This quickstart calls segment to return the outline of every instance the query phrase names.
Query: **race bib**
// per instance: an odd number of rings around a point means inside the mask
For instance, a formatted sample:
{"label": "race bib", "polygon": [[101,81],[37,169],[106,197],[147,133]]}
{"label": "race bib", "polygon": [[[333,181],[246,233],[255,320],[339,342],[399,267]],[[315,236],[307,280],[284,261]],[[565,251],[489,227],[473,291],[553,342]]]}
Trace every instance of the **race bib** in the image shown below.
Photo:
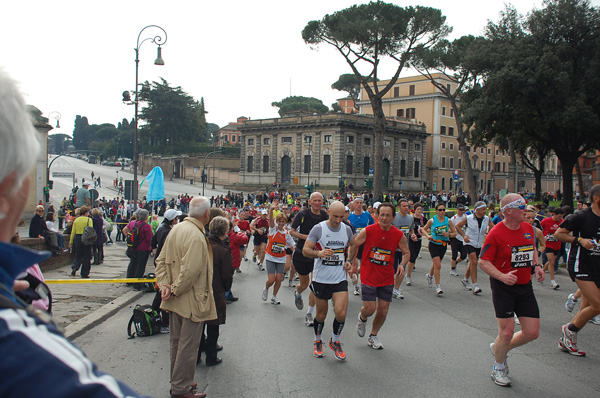
{"label": "race bib", "polygon": [[325,266],[342,266],[344,262],[345,257],[344,252],[344,248],[340,248],[338,249],[334,249],[334,254],[331,256],[322,258],[322,264]]}
{"label": "race bib", "polygon": [[532,244],[531,245],[517,246],[511,248],[511,267],[516,268],[531,267],[533,264],[533,260],[534,248]]}
{"label": "race bib", "polygon": [[372,264],[384,266],[388,266],[393,258],[393,252],[389,250],[384,249],[373,246],[369,255],[369,259]]}
{"label": "race bib", "polygon": [[444,232],[448,232],[448,226],[444,225],[443,226],[439,226],[435,228],[435,234],[442,237]]}
{"label": "race bib", "polygon": [[408,235],[410,231],[410,227],[408,226],[401,226],[399,229],[406,235]]}
{"label": "race bib", "polygon": [[555,235],[550,234],[546,236],[546,240],[549,242],[555,242],[558,240],[553,236]]}
{"label": "race bib", "polygon": [[274,242],[272,246],[272,252],[275,254],[281,254],[285,252],[285,244],[283,244],[278,242]]}

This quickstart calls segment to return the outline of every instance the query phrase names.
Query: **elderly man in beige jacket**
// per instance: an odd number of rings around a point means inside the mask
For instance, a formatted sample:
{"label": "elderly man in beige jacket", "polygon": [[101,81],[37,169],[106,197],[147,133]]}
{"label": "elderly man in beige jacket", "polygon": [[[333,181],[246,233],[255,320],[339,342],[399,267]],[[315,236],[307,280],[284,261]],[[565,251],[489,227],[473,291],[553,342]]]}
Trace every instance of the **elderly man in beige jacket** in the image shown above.
{"label": "elderly man in beige jacket", "polygon": [[156,262],[157,281],[161,291],[162,300],[161,309],[170,312],[170,349],[171,371],[171,393],[173,398],[201,398],[207,395],[195,393],[197,385],[193,380],[195,373],[196,360],[202,332],[203,322],[216,319],[217,315],[212,288],[213,270],[213,257],[211,247],[205,235],[204,227],[209,221],[210,201],[204,197],[196,197],[190,202],[189,217],[172,229]]}

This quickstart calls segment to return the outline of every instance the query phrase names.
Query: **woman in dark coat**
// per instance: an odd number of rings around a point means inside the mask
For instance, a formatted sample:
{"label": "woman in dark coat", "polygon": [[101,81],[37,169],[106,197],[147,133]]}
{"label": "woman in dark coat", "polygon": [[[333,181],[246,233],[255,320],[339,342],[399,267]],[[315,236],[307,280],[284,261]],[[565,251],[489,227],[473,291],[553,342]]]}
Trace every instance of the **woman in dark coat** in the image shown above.
{"label": "woman in dark coat", "polygon": [[212,248],[213,254],[213,279],[212,286],[218,318],[216,320],[205,322],[206,331],[207,331],[206,339],[203,338],[201,342],[198,357],[198,363],[200,362],[201,352],[205,350],[206,356],[206,366],[212,366],[222,363],[221,359],[217,357],[217,351],[221,349],[217,344],[219,333],[219,325],[225,324],[226,316],[226,305],[225,292],[231,289],[233,278],[232,258],[228,240],[228,233],[230,228],[230,224],[228,219],[222,216],[218,216],[213,218],[209,225],[209,233],[208,238]]}
{"label": "woman in dark coat", "polygon": [[98,265],[102,263],[104,258],[103,251],[103,244],[104,246],[103,237],[103,222],[104,224],[101,211],[97,208],[92,209],[92,215],[93,227],[97,235],[96,241],[92,245],[93,261],[92,265]]}

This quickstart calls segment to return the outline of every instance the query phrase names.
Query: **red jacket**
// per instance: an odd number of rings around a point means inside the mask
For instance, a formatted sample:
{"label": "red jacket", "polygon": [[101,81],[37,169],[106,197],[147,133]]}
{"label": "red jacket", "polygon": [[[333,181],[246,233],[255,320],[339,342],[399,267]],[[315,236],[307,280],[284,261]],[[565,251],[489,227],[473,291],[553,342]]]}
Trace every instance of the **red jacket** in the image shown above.
{"label": "red jacket", "polygon": [[241,257],[240,246],[247,244],[250,238],[245,233],[241,232],[235,232],[232,230],[228,233],[229,239],[229,244],[232,256],[232,267],[235,269],[240,267],[241,261]]}

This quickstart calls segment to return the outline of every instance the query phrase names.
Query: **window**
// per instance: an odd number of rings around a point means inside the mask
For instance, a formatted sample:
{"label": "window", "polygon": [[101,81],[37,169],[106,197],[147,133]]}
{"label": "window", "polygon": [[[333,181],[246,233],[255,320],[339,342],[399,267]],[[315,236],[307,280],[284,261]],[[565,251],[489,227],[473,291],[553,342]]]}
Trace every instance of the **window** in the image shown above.
{"label": "window", "polygon": [[263,168],[262,172],[264,173],[268,173],[269,171],[269,163],[270,157],[266,155],[264,156],[263,157]]}
{"label": "window", "polygon": [[441,189],[443,192],[446,188],[445,185],[446,181],[445,177],[442,177],[441,182]]}
{"label": "window", "polygon": [[347,155],[346,158],[346,174],[350,175],[353,174],[353,156],[351,155]]}
{"label": "window", "polygon": [[395,98],[399,97],[399,87],[394,87],[394,96]]}
{"label": "window", "polygon": [[310,173],[311,171],[311,155],[304,155],[304,173]]}
{"label": "window", "polygon": [[449,160],[449,168],[453,169],[454,167],[454,157],[450,157]]}
{"label": "window", "polygon": [[499,151],[497,148],[495,151],[495,155],[498,156],[499,155]]}
{"label": "window", "polygon": [[371,144],[371,138],[364,138],[364,145],[366,146],[370,146]]}
{"label": "window", "polygon": [[248,138],[247,143],[248,146],[254,146],[254,139],[252,138]]}
{"label": "window", "polygon": [[447,143],[443,142],[441,144],[441,149],[446,149],[446,144]]}
{"label": "window", "polygon": [[487,154],[490,155],[491,153],[491,149],[489,148],[487,148]]}
{"label": "window", "polygon": [[233,135],[232,135],[231,139],[232,137],[232,142],[236,142],[236,137],[237,136]]}
{"label": "window", "polygon": [[331,173],[331,155],[324,155],[323,158],[323,172],[324,174],[328,174]]}
{"label": "window", "polygon": [[415,94],[415,85],[410,85],[409,88],[409,94],[410,96],[414,96]]}
{"label": "window", "polygon": [[454,117],[454,111],[452,107],[450,110],[450,117]]}
{"label": "window", "polygon": [[396,111],[397,115],[395,116],[400,117],[404,117],[404,109],[399,109]]}
{"label": "window", "polygon": [[405,142],[401,142],[400,146],[402,150],[406,150],[407,148],[407,143]]}
{"label": "window", "polygon": [[414,164],[414,177],[417,177],[418,179],[420,172],[420,163],[419,161],[415,161]]}
{"label": "window", "polygon": [[488,161],[487,164],[487,171],[490,172],[491,170],[491,161]]}
{"label": "window", "polygon": [[453,178],[449,178],[449,190],[452,191],[453,187]]}
{"label": "window", "polygon": [[462,158],[459,157],[458,160],[458,168],[459,170],[462,169]]}
{"label": "window", "polygon": [[442,168],[446,168],[446,157],[441,157],[441,166]]}
{"label": "window", "polygon": [[383,146],[386,147],[391,147],[391,141],[387,140],[384,140],[383,142]]}
{"label": "window", "polygon": [[292,142],[292,137],[282,137],[282,144],[292,144],[293,140]]}
{"label": "window", "polygon": [[369,175],[370,163],[370,158],[368,157],[364,157],[363,160],[363,174],[365,175]]}
{"label": "window", "polygon": [[400,176],[402,177],[406,177],[406,160],[402,159],[400,162]]}
{"label": "window", "polygon": [[448,135],[450,136],[454,136],[454,129],[453,127],[449,127],[448,130]]}
{"label": "window", "polygon": [[446,135],[446,126],[441,126],[440,131],[440,135]]}
{"label": "window", "polygon": [[480,171],[484,171],[485,170],[484,167],[484,162],[483,159],[480,163]]}
{"label": "window", "polygon": [[454,149],[454,144],[452,143],[449,144],[449,148],[452,152]]}
{"label": "window", "polygon": [[254,161],[253,156],[248,156],[247,159],[247,172],[252,173],[253,171],[253,163]]}
{"label": "window", "polygon": [[270,138],[263,138],[263,145],[270,145],[271,138],[270,140]]}
{"label": "window", "polygon": [[324,135],[324,143],[331,143],[332,141],[332,135]]}
{"label": "window", "polygon": [[353,144],[354,142],[354,136],[349,136],[351,135],[347,136],[346,137],[346,142],[349,144]]}
{"label": "window", "polygon": [[415,151],[419,151],[421,150],[420,148],[420,144],[414,144],[414,149]]}
{"label": "window", "polygon": [[502,154],[502,156],[506,156],[506,153],[503,149]]}
{"label": "window", "polygon": [[416,115],[415,108],[407,108],[406,111],[406,117],[410,119],[415,119],[416,117]]}
{"label": "window", "polygon": [[484,154],[484,148],[480,148],[480,153],[483,154]]}
{"label": "window", "polygon": [[500,162],[495,162],[495,170],[493,171],[497,172],[500,172]]}
{"label": "window", "polygon": [[309,144],[313,143],[312,142],[312,136],[305,136],[304,139],[304,143]]}
{"label": "window", "polygon": [[446,87],[447,90],[450,94],[451,92],[451,84],[447,84]]}
{"label": "window", "polygon": [[506,172],[506,163],[503,162],[502,165],[502,171],[505,172]]}
{"label": "window", "polygon": [[442,115],[444,115],[445,117],[446,113],[446,107],[444,106],[442,106]]}

